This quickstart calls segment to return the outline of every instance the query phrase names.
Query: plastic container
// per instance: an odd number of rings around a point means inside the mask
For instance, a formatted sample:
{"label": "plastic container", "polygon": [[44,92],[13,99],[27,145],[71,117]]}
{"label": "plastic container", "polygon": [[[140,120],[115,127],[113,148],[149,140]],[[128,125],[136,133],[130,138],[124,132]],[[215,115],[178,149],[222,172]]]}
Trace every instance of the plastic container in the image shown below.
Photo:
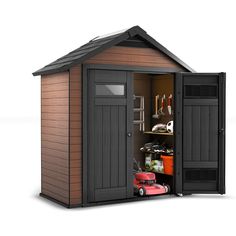
{"label": "plastic container", "polygon": [[171,175],[173,175],[173,156],[171,156],[161,155],[161,159],[163,160],[164,172],[164,174]]}

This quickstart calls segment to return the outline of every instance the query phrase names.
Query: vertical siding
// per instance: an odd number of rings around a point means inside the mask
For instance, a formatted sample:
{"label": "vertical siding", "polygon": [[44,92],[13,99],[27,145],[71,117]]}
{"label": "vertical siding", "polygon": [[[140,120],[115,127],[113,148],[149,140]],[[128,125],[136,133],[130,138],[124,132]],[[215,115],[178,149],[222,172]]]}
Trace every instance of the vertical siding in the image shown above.
{"label": "vertical siding", "polygon": [[82,86],[81,77],[81,65],[74,67],[70,69],[70,103],[69,107],[70,113],[70,146],[69,144],[70,150],[69,149],[70,157],[70,205],[76,205],[81,203],[82,195],[82,170],[81,172],[82,164],[82,129],[81,125],[82,121],[81,113],[82,105],[82,91],[81,84]]}
{"label": "vertical siding", "polygon": [[41,192],[46,195],[64,203],[69,205],[69,173],[68,169],[69,163],[69,91],[69,72],[59,73],[51,75],[43,76],[41,80],[41,156],[42,160],[41,171]]}
{"label": "vertical siding", "polygon": [[217,120],[218,114],[218,106],[214,105],[184,105],[184,140],[183,138],[184,145],[184,161],[186,162],[213,161],[217,161],[218,155],[216,151],[218,148],[218,118]]}

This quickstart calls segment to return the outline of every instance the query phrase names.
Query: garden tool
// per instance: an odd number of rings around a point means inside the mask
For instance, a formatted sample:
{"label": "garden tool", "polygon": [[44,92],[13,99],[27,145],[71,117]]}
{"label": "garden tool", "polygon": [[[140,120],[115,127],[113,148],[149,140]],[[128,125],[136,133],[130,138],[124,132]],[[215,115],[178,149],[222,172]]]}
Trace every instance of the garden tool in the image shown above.
{"label": "garden tool", "polygon": [[172,94],[170,94],[168,98],[168,107],[167,105],[169,115],[171,115],[172,111],[172,106],[171,108],[172,100]]}
{"label": "garden tool", "polygon": [[152,117],[155,119],[159,119],[160,115],[158,114],[159,106],[159,95],[156,95],[155,98],[155,115],[154,113]]}
{"label": "garden tool", "polygon": [[164,107],[164,101],[166,97],[165,98],[165,93],[162,97],[161,102],[160,114],[163,115],[165,115],[164,111],[163,113]]}

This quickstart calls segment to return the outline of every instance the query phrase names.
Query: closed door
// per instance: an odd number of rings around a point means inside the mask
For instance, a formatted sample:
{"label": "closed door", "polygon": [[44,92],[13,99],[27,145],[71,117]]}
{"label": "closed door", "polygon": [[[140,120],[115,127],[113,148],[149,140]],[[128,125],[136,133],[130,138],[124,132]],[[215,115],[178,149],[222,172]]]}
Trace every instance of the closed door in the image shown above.
{"label": "closed door", "polygon": [[[176,141],[178,142],[178,136],[182,131],[182,142],[181,147],[177,144],[177,163],[180,162],[179,155],[181,152],[182,161],[182,166],[177,166],[178,169],[176,174],[181,173],[182,175],[179,179],[182,183],[182,193],[224,193],[224,132],[225,126],[224,122],[225,112],[224,108],[225,92],[225,78],[223,73],[219,74],[184,73],[178,75],[176,83],[180,83],[176,87],[183,91],[178,94],[180,95],[177,99],[177,115],[177,137]],[[182,122],[182,128],[180,129],[178,121]],[[182,115],[178,114],[180,106]]]}
{"label": "closed door", "polygon": [[88,138],[88,202],[94,202],[128,198],[133,196],[132,177],[132,93],[132,80],[129,72],[105,70],[89,70],[88,75],[89,80],[88,87],[89,100],[88,115],[88,125],[89,129]]}

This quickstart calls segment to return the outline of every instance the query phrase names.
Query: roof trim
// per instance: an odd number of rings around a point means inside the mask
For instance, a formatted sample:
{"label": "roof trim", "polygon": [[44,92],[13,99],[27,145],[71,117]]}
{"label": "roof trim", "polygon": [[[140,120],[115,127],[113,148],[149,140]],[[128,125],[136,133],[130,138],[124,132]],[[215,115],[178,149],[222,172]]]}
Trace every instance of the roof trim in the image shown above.
{"label": "roof trim", "polygon": [[180,65],[186,69],[191,72],[195,72],[193,69],[176,56],[150,36],[140,27],[139,26],[135,26],[119,34],[115,34],[115,35],[106,37],[104,38],[91,40],[88,44],[92,42],[98,42],[99,40],[103,40],[108,39],[111,37],[111,40],[105,43],[75,60],[74,60],[70,63],[60,67],[51,69],[46,68],[52,64],[50,64],[41,69],[34,72],[33,74],[34,76],[41,75],[45,75],[50,74],[67,71],[68,69],[77,64],[79,64],[97,54],[119,43],[128,39],[129,38],[137,35],[141,37],[151,45],[165,54]]}

